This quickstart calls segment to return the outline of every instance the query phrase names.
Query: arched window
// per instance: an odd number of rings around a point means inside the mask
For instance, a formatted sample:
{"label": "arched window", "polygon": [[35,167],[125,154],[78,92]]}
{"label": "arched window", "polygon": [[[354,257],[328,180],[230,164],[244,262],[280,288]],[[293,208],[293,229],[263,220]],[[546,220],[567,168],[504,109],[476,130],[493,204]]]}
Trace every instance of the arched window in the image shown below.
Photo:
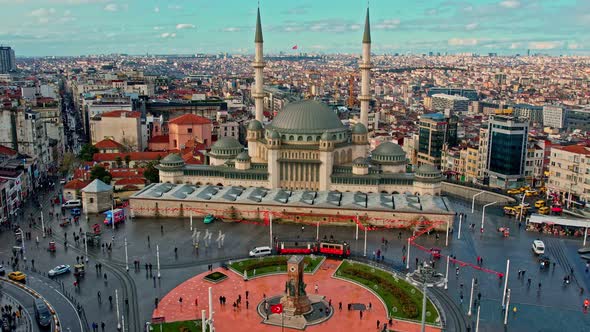
{"label": "arched window", "polygon": [[312,137],[311,136],[307,136],[307,142],[308,142],[312,141]]}
{"label": "arched window", "polygon": [[294,140],[294,136],[290,135],[292,136],[289,136],[289,140],[292,141]]}
{"label": "arched window", "polygon": [[298,136],[297,139],[297,141],[303,141],[303,136]]}

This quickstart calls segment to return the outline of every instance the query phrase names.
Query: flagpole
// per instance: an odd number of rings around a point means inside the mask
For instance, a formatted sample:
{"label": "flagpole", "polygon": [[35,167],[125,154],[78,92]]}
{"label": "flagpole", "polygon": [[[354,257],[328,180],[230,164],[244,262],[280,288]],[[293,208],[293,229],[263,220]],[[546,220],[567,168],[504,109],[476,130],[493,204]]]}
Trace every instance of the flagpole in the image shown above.
{"label": "flagpole", "polygon": [[282,332],[284,332],[284,312],[281,312],[282,320],[281,324],[282,330]]}

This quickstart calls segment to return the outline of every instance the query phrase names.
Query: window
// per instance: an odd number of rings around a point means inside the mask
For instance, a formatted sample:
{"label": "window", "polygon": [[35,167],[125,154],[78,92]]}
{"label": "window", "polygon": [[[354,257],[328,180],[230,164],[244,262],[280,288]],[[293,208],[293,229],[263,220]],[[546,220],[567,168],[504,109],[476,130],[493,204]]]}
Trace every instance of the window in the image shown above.
{"label": "window", "polygon": [[94,200],[91,196],[89,199],[89,203],[94,203]]}
{"label": "window", "polygon": [[188,128],[187,131],[187,133],[190,133],[188,134],[192,133],[193,129],[192,131],[192,128]]}

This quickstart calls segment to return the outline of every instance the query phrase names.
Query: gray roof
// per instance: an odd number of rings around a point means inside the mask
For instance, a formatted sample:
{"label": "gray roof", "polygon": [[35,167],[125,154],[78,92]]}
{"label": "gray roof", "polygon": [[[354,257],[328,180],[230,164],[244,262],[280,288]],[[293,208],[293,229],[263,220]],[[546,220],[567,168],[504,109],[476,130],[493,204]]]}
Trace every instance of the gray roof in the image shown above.
{"label": "gray roof", "polygon": [[353,126],[352,131],[353,134],[367,134],[368,132],[368,131],[364,124],[360,123],[357,123]]}
{"label": "gray roof", "polygon": [[430,175],[435,176],[439,176],[442,174],[441,171],[432,165],[428,164],[423,164],[416,170],[416,174],[417,176]]}
{"label": "gray roof", "polygon": [[228,136],[221,138],[215,142],[212,146],[212,150],[218,150],[237,149],[242,149],[243,147],[240,143],[239,141],[232,137]]}
{"label": "gray roof", "polygon": [[247,152],[243,151],[236,156],[236,160],[241,161],[247,161],[251,159]]}
{"label": "gray roof", "polygon": [[181,156],[177,153],[171,153],[160,161],[161,164],[166,165],[174,165],[180,163],[184,164],[184,161]]}
{"label": "gray roof", "polygon": [[311,133],[319,134],[328,131],[342,131],[346,129],[336,113],[327,104],[312,100],[304,100],[287,104],[277,115],[267,127],[275,129],[281,133],[300,133],[304,134]]}
{"label": "gray roof", "polygon": [[366,158],[360,157],[357,158],[353,160],[353,164],[356,165],[368,166],[368,162]]}
{"label": "gray roof", "polygon": [[263,128],[262,123],[261,125],[260,121],[253,119],[255,120],[250,121],[248,125],[248,130],[262,130]]}
{"label": "gray roof", "polygon": [[82,192],[91,193],[106,192],[111,191],[113,190],[112,186],[106,184],[102,181],[98,179],[96,179],[93,181],[81,190]]}
{"label": "gray roof", "polygon": [[391,194],[352,192],[320,191],[269,189],[254,187],[238,187],[198,186],[182,184],[162,184],[152,184],[131,196],[131,199],[157,199],[179,201],[204,202],[222,202],[238,204],[246,204],[254,206],[289,206],[305,208],[311,206],[323,208],[342,209],[350,210],[393,211],[421,213],[441,213],[445,214],[454,213],[445,197],[428,195],[416,196],[409,194]]}
{"label": "gray roof", "polygon": [[392,142],[384,142],[379,145],[372,151],[372,155],[374,156],[378,155],[383,156],[405,156],[406,153],[403,150],[399,145]]}
{"label": "gray roof", "polygon": [[256,29],[255,36],[255,43],[263,43],[263,39],[261,23],[260,12],[260,8],[258,8],[257,13]]}
{"label": "gray roof", "polygon": [[363,39],[362,43],[371,43],[370,25],[369,14],[369,8],[367,8],[365,24]]}

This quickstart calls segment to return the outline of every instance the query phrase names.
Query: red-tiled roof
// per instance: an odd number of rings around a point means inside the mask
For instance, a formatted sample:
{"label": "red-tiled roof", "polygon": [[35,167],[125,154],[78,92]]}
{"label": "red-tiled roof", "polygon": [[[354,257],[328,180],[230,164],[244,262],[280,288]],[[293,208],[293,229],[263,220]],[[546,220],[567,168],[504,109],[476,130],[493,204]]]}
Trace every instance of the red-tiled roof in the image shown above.
{"label": "red-tiled roof", "polygon": [[558,146],[554,146],[552,147],[560,150],[569,152],[577,154],[582,154],[588,156],[590,156],[590,148],[586,146],[580,145],[571,145],[567,146],[563,146],[559,147]]}
{"label": "red-tiled roof", "polygon": [[0,154],[3,155],[13,156],[17,154],[19,153],[17,151],[3,145],[0,145]]}
{"label": "red-tiled roof", "polygon": [[93,156],[93,160],[98,162],[111,161],[115,161],[118,156],[123,160],[125,160],[125,156],[129,155],[132,161],[153,160],[158,160],[158,157],[163,158],[167,156],[169,152],[131,152],[127,153],[95,153]]}
{"label": "red-tiled roof", "polygon": [[131,118],[139,118],[141,115],[141,113],[136,111],[116,110],[115,110],[113,111],[106,112],[101,114],[101,117],[121,117],[123,113],[126,117]]}
{"label": "red-tiled roof", "polygon": [[78,190],[82,189],[87,186],[90,182],[91,181],[86,181],[78,179],[75,179],[71,181],[64,185],[64,189],[69,189]]}
{"label": "red-tiled roof", "polygon": [[149,143],[169,143],[169,135],[161,135],[157,136],[153,136],[148,142]]}
{"label": "red-tiled roof", "polygon": [[119,149],[123,148],[123,145],[119,143],[114,140],[110,139],[105,139],[96,143],[94,146],[99,149]]}
{"label": "red-tiled roof", "polygon": [[144,185],[145,183],[145,179],[141,178],[122,178],[124,179],[117,180],[115,183],[115,185]]}
{"label": "red-tiled roof", "polygon": [[189,113],[190,114],[185,114],[183,115],[170,120],[169,124],[183,125],[190,124],[211,124],[211,122],[209,119]]}

